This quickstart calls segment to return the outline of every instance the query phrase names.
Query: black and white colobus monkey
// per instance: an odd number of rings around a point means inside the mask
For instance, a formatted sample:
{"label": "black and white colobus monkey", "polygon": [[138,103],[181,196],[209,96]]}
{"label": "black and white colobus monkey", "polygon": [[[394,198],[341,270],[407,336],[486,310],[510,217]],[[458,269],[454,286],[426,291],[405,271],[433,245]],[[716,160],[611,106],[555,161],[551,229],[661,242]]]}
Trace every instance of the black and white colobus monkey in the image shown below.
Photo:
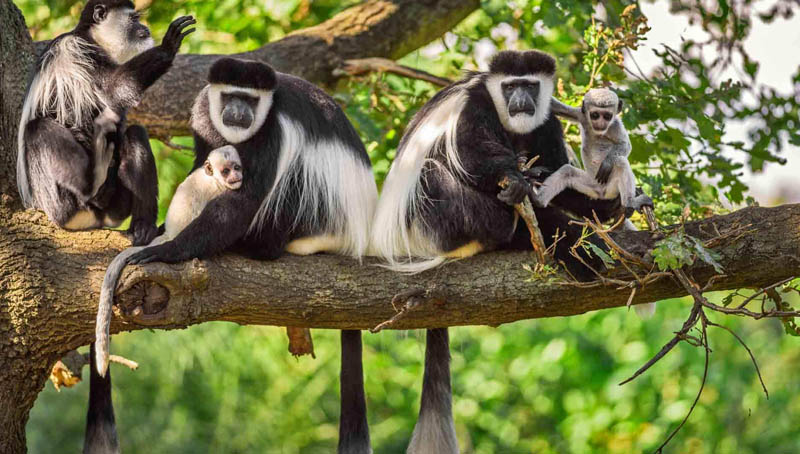
{"label": "black and white colobus monkey", "polygon": [[[536,51],[503,51],[494,57],[487,72],[475,72],[440,91],[415,115],[401,140],[395,160],[385,181],[372,229],[372,248],[395,270],[414,273],[433,268],[447,260],[470,256],[482,251],[500,248],[530,248],[527,226],[518,220],[511,205],[533,195],[528,179],[555,171],[569,162],[560,121],[549,112],[556,66],[552,56]],[[408,453],[458,453],[450,404],[449,361],[445,330],[429,331],[420,415]],[[579,278],[591,278],[591,273],[569,254],[569,249],[581,236],[581,228],[569,224],[570,218],[555,207],[535,209],[541,230],[549,246],[557,232],[566,236],[556,244],[555,255]],[[589,214],[595,208],[604,219],[612,209],[574,192],[563,194],[559,205],[579,214]],[[538,155],[537,169],[528,176],[519,171],[518,162]],[[505,178],[511,182],[502,192],[498,185]]]}
{"label": "black and white colobus monkey", "polygon": [[[489,72],[472,73],[439,92],[415,115],[402,139],[394,162],[385,181],[372,229],[372,245],[377,254],[384,258],[392,269],[408,272],[424,271],[443,263],[448,259],[466,257],[485,250],[500,248],[530,247],[526,226],[518,220],[511,205],[532,194],[527,178],[518,168],[519,160],[539,156],[533,175],[537,176],[555,171],[569,162],[560,121],[549,111],[556,65],[552,56],[536,51],[502,51],[492,59]],[[590,274],[568,252],[580,235],[580,227],[569,224],[569,218],[555,207],[535,209],[544,238],[551,244],[556,231],[567,236],[556,244],[555,255],[575,274],[588,278]],[[561,195],[554,205],[567,205],[570,211],[589,215],[596,208],[602,218],[608,217],[606,206],[573,191]],[[501,192],[497,183],[507,177],[511,184]]]}
{"label": "black and white colobus monkey", "polygon": [[[197,218],[172,240],[140,251],[131,257],[131,264],[155,261],[174,262],[213,255],[229,248],[259,259],[274,259],[286,252],[303,255],[326,251],[361,258],[369,244],[369,230],[377,198],[377,191],[368,155],[356,131],[334,100],[321,89],[299,78],[277,72],[263,63],[223,57],[210,68],[208,85],[198,95],[192,117],[196,151],[195,168],[200,167],[212,149],[235,143],[248,175],[240,190],[227,192],[212,200]],[[365,454],[370,452],[363,384],[360,331],[342,332],[342,418],[340,422],[340,453]]]}
{"label": "black and white colobus monkey", "polygon": [[195,21],[190,17],[182,17],[172,23],[161,45],[155,47],[148,28],[139,22],[139,16],[130,0],[90,0],[85,6],[75,29],[54,39],[40,57],[24,104],[19,129],[17,171],[18,187],[24,206],[42,209],[54,223],[67,230],[83,230],[118,225],[127,217],[133,215],[129,232],[135,244],[146,244],[156,235],[157,199],[157,180],[155,166],[146,131],[138,126],[126,127],[125,118],[128,109],[138,104],[144,91],[169,69],[184,37],[194,29],[183,31]]}
{"label": "black and white colobus monkey", "polygon": [[[18,131],[17,179],[20,196],[25,207],[42,209],[55,224],[69,230],[82,230],[119,225],[127,216],[133,216],[129,232],[135,244],[145,244],[154,237],[157,212],[157,180],[155,166],[146,131],[138,126],[125,127],[126,111],[138,103],[144,91],[168,70],[185,36],[193,30],[183,31],[195,21],[190,17],[183,17],[172,23],[160,46],[155,47],[148,28],[140,22],[132,2],[124,0],[90,0],[85,6],[75,29],[54,39],[39,58],[24,103]],[[114,453],[119,451],[114,423],[110,376],[103,378],[92,371],[84,453]]]}
{"label": "black and white colobus monkey", "polygon": [[[209,202],[225,192],[238,190],[242,185],[243,171],[239,154],[233,146],[229,145],[212,151],[202,167],[192,171],[178,187],[168,208],[164,225],[164,233],[153,240],[150,245],[160,244],[175,237],[198,216]],[[128,258],[145,246],[134,246],[123,251],[115,257],[107,269],[102,286],[96,324],[96,336],[91,357],[100,377],[105,377],[109,362],[109,336],[113,298],[120,275],[127,264]]]}
{"label": "black and white colobus monkey", "polygon": [[234,143],[249,174],[241,189],[223,194],[210,202],[202,213],[173,240],[143,250],[131,257],[131,263],[166,262],[171,263],[210,256],[232,248],[253,258],[274,259],[286,252],[303,255],[326,251],[360,258],[368,248],[370,224],[377,198],[377,190],[367,153],[356,131],[334,100],[321,89],[302,79],[275,71],[267,64],[230,58],[220,58],[209,70],[209,84],[199,94],[193,108],[192,123],[195,140],[195,169],[202,165],[211,150]]}

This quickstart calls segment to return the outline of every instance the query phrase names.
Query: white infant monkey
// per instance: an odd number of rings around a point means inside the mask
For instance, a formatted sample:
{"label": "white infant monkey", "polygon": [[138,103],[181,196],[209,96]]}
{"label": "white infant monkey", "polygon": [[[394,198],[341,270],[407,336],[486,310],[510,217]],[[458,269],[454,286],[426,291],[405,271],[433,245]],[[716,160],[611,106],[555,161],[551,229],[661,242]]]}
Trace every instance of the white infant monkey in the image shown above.
{"label": "white infant monkey", "polygon": [[[612,90],[602,88],[591,90],[585,94],[581,108],[568,106],[555,99],[551,100],[551,110],[556,114],[579,124],[582,140],[581,155],[585,171],[567,163],[546,179],[538,191],[535,204],[545,207],[564,189],[571,188],[584,194],[593,199],[613,199],[619,196],[628,216],[646,206],[653,206],[652,200],[645,194],[636,195],[636,181],[627,158],[631,151],[631,146],[627,131],[617,115],[622,109],[622,102]],[[636,230],[633,225],[627,218],[622,228]]]}
{"label": "white infant monkey", "polygon": [[114,292],[119,278],[131,255],[145,248],[157,245],[175,238],[183,230],[202,212],[208,202],[225,192],[231,190],[238,190],[242,184],[243,176],[240,157],[236,149],[229,145],[211,151],[204,165],[191,173],[178,187],[168,209],[164,225],[164,233],[156,238],[148,246],[132,247],[124,250],[113,259],[106,272],[102,286],[96,324],[95,359],[98,373],[102,376],[106,374],[109,358],[109,333]]}

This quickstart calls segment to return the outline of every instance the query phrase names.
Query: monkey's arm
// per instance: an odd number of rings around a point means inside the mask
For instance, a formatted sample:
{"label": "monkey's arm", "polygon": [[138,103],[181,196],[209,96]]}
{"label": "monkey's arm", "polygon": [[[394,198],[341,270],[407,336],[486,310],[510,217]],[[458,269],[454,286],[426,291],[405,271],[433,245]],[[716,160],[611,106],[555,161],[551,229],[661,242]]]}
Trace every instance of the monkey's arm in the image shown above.
{"label": "monkey's arm", "polygon": [[107,81],[106,86],[107,103],[119,116],[126,110],[138,105],[146,89],[155,83],[170,68],[184,38],[196,29],[184,29],[196,23],[192,16],[183,16],[172,22],[161,44],[142,53],[115,69]]}
{"label": "monkey's arm", "polygon": [[580,124],[583,118],[582,112],[580,108],[570,106],[565,104],[553,97],[551,99],[551,103],[550,107],[552,112],[556,115],[562,117],[566,119]]}
{"label": "monkey's arm", "polygon": [[615,169],[622,169],[627,168],[630,172],[630,166],[627,157],[630,152],[630,143],[626,140],[617,144],[609,151],[599,167],[595,177],[596,181],[604,185],[608,183],[611,176]]}
{"label": "monkey's arm", "polygon": [[[518,159],[514,151],[505,144],[503,138],[498,135],[498,131],[504,131],[497,118],[488,114],[489,110],[468,104],[462,112],[457,133],[457,147],[461,163],[468,175],[468,183],[482,192],[497,195],[499,199],[508,204],[520,203],[532,189],[518,167]],[[505,179],[508,180],[509,185],[498,194],[499,188],[498,184]]]}
{"label": "monkey's arm", "polygon": [[196,258],[205,258],[222,252],[228,249],[244,237],[248,230],[250,224],[260,205],[260,199],[256,197],[246,188],[236,191],[229,191],[210,201],[199,216],[171,241],[166,242],[160,245],[146,248],[130,257],[127,263],[136,264],[142,264],[156,261],[168,263],[175,263]]}

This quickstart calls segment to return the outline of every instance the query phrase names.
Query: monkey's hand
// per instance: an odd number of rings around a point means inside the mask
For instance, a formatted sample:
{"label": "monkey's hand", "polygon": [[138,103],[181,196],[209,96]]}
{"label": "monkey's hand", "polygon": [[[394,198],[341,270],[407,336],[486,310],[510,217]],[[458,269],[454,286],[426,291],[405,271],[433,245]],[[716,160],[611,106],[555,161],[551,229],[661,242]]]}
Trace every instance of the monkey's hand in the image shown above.
{"label": "monkey's hand", "polygon": [[522,172],[526,179],[530,182],[540,182],[546,179],[552,173],[548,167],[540,166],[535,166],[531,168],[523,170]]}
{"label": "monkey's hand", "polygon": [[158,230],[154,224],[143,219],[136,219],[131,221],[131,224],[126,233],[132,242],[132,246],[143,246],[149,244],[158,234]]}
{"label": "monkey's hand", "polygon": [[498,199],[507,204],[512,206],[522,202],[526,195],[532,194],[532,187],[521,174],[511,174],[506,177],[508,184],[497,196]]}
{"label": "monkey's hand", "polygon": [[169,27],[161,43],[160,47],[174,57],[178,52],[184,38],[196,30],[193,28],[188,30],[184,30],[190,26],[196,24],[196,20],[191,16],[182,16],[172,22]]}
{"label": "monkey's hand", "polygon": [[626,209],[626,216],[632,215],[634,211],[642,212],[643,208],[648,207],[654,210],[654,204],[652,199],[648,195],[641,193],[632,200],[631,201],[630,205],[625,207]]}
{"label": "monkey's hand", "polygon": [[610,154],[604,159],[599,168],[595,177],[596,181],[603,185],[607,184],[614,169],[616,160],[615,156]]}

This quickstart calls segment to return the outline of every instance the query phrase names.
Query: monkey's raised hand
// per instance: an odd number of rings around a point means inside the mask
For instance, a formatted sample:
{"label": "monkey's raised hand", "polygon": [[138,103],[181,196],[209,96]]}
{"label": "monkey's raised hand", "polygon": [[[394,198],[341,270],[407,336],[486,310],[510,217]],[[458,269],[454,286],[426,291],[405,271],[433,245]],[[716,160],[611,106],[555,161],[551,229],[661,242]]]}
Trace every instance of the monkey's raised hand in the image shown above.
{"label": "monkey's raised hand", "polygon": [[178,53],[179,49],[184,38],[196,30],[195,28],[184,30],[190,26],[196,24],[196,20],[191,15],[179,17],[171,23],[164,37],[160,46],[162,49],[168,52],[173,56]]}
{"label": "monkey's raised hand", "polygon": [[616,161],[616,157],[610,153],[603,161],[600,166],[595,176],[596,181],[603,185],[607,184],[614,169]]}

